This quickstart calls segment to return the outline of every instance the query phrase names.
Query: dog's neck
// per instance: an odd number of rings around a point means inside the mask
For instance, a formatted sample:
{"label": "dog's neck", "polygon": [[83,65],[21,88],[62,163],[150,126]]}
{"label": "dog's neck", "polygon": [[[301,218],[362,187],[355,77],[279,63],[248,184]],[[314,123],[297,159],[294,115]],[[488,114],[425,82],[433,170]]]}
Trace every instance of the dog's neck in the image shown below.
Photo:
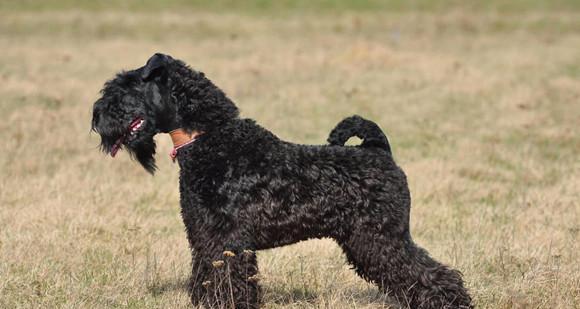
{"label": "dog's neck", "polygon": [[197,131],[186,132],[183,128],[179,128],[173,130],[169,132],[173,143],[173,149],[171,153],[170,152],[170,156],[174,161],[177,156],[179,149],[187,145],[192,143],[196,140],[199,135],[203,134],[203,132]]}

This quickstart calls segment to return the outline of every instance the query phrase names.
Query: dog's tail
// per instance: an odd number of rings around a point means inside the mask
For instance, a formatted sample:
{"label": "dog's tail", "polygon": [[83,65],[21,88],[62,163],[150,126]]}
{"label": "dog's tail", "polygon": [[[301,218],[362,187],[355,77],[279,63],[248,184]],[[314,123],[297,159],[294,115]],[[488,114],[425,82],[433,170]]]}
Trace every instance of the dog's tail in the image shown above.
{"label": "dog's tail", "polygon": [[384,149],[391,155],[391,149],[387,138],[378,125],[371,121],[356,115],[344,119],[332,130],[327,140],[330,145],[343,146],[349,138],[355,136],[363,140],[363,141],[360,147],[375,147]]}

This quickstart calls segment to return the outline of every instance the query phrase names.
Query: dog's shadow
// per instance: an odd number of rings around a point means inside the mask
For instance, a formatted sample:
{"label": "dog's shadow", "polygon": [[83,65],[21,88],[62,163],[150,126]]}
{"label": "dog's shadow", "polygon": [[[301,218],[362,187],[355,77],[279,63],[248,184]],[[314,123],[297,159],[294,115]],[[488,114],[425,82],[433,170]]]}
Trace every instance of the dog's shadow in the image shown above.
{"label": "dog's shadow", "polygon": [[264,287],[263,302],[281,305],[295,304],[298,303],[315,305],[320,299],[324,299],[327,304],[335,301],[343,305],[348,303],[351,306],[371,306],[378,308],[392,308],[392,302],[386,295],[375,288],[348,288],[338,291],[328,291],[320,292],[309,289],[303,289],[299,288],[291,289],[281,289]]}
{"label": "dog's shadow", "polygon": [[185,279],[181,279],[177,280],[169,280],[164,282],[158,283],[154,283],[147,286],[147,290],[152,296],[157,297],[169,292],[182,292],[189,293],[189,280]]}
{"label": "dog's shadow", "polygon": [[[263,287],[263,297],[262,302],[280,305],[286,305],[300,303],[314,305],[320,298],[333,299],[342,298],[341,303],[357,304],[357,306],[368,306],[372,305],[387,309],[392,308],[392,302],[386,295],[375,288],[347,288],[338,292],[334,291],[330,291],[321,293],[307,288],[295,288],[289,289],[276,286],[270,286],[264,285]],[[157,297],[169,292],[178,292],[189,293],[189,281],[184,279],[168,281],[148,286],[147,290],[152,296]]]}

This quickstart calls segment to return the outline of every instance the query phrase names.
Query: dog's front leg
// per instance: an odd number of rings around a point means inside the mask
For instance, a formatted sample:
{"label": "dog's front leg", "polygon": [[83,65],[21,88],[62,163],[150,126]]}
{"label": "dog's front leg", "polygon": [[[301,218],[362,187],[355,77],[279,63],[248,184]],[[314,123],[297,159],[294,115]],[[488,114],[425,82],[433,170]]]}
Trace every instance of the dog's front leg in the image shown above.
{"label": "dog's front leg", "polygon": [[188,288],[190,293],[191,301],[194,307],[202,304],[206,295],[206,290],[203,285],[207,276],[206,274],[210,271],[207,266],[202,263],[201,257],[196,251],[192,249],[192,260],[191,264],[192,266],[192,272]]}
{"label": "dog's front leg", "polygon": [[220,242],[211,244],[207,243],[192,250],[192,261],[191,298],[193,305],[204,304],[206,308],[220,308],[253,309],[259,308],[260,292],[257,275],[258,271],[255,252],[247,249],[243,249],[239,246],[231,246]]}

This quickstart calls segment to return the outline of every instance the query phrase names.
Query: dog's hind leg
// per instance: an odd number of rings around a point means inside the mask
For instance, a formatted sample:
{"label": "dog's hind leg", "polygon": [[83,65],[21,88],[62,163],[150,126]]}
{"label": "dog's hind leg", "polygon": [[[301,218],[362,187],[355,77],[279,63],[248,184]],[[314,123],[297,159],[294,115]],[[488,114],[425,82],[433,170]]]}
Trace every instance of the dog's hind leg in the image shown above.
{"label": "dog's hind leg", "polygon": [[397,300],[404,308],[472,308],[470,297],[463,285],[460,273],[447,267],[432,259],[425,250],[416,246],[413,242],[408,232],[402,235],[382,235],[375,230],[363,230],[359,229],[346,240],[339,242],[344,250],[348,260],[354,267],[357,273],[366,280],[374,283]]}

